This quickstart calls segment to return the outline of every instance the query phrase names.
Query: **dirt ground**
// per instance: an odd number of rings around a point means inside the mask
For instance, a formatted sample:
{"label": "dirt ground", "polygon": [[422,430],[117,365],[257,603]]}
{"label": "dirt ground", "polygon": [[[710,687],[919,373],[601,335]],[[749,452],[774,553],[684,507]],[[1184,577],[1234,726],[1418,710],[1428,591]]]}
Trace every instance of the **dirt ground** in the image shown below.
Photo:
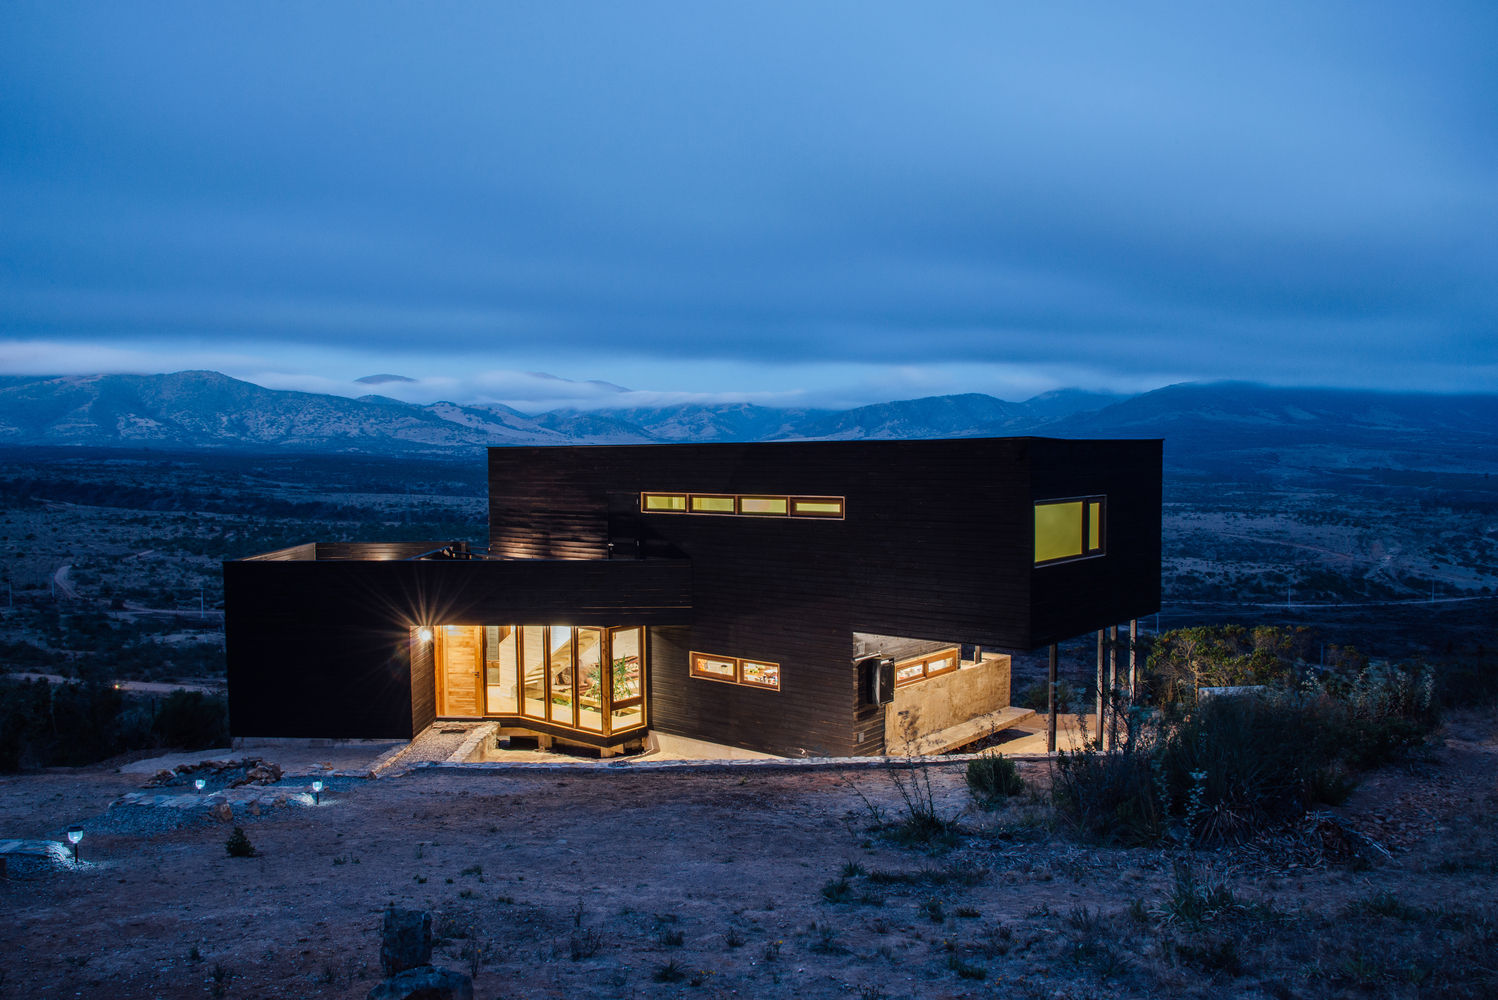
{"label": "dirt ground", "polygon": [[[430,909],[439,939],[436,962],[475,975],[475,997],[794,997],[798,998],[1095,997],[1495,996],[1497,943],[1498,731],[1492,711],[1453,717],[1426,758],[1371,774],[1336,815],[1343,827],[1376,842],[1359,862],[1293,830],[1272,844],[1215,852],[1099,848],[1076,843],[1055,827],[1042,797],[1048,764],[1020,765],[1033,791],[992,812],[975,807],[959,764],[933,763],[919,769],[627,773],[426,769],[378,779],[333,778],[319,805],[280,806],[242,823],[258,854],[250,859],[227,856],[229,825],[205,820],[152,834],[108,818],[109,802],[142,786],[142,776],[100,767],[0,779],[0,837],[58,839],[68,822],[84,822],[83,865],[16,872],[0,882],[0,997],[363,997],[379,978],[377,925],[386,905]],[[874,815],[900,820],[909,794],[927,795],[933,807],[962,826],[950,846],[905,847],[872,829]],[[1180,870],[1229,890],[1233,901],[1189,927],[1167,905]]]}

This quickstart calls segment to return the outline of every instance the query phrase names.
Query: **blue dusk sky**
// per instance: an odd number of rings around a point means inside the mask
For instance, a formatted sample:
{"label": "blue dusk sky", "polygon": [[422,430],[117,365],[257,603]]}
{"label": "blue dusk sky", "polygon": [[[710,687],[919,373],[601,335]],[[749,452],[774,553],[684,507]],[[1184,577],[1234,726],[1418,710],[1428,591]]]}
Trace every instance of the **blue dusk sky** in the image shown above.
{"label": "blue dusk sky", "polygon": [[[1016,400],[1060,386],[1131,392],[1196,379],[1442,391],[1498,390],[1498,3],[1178,3],[586,3],[8,2],[0,7],[0,372],[154,372],[207,367],[273,387],[546,406],[744,399],[775,405],[838,405],[973,390]],[[384,373],[415,381],[357,382]]]}

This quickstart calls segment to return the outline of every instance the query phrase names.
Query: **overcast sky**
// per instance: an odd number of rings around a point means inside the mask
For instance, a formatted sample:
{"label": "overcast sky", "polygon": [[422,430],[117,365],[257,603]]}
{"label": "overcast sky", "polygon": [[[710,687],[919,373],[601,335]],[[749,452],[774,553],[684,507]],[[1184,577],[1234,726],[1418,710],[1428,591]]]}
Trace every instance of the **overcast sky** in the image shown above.
{"label": "overcast sky", "polygon": [[505,401],[530,409],[562,402],[703,398],[835,404],[974,390],[1016,399],[1061,386],[1134,391],[1196,378],[1434,390],[1498,390],[1498,3],[1183,3],[1179,4],[815,3],[66,3],[0,4],[0,370],[21,373],[215,369],[267,385],[357,394],[359,376],[401,374],[377,390],[413,400]]}

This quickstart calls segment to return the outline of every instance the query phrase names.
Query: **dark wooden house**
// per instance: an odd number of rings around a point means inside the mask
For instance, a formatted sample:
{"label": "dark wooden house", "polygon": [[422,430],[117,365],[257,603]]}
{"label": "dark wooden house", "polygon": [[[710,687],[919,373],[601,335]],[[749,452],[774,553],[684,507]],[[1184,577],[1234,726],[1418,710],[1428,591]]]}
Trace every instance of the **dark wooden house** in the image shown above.
{"label": "dark wooden house", "polygon": [[944,440],[491,448],[489,452],[489,546],[474,550],[462,543],[310,544],[224,564],[231,727],[240,736],[409,738],[440,718],[491,718],[511,732],[609,749],[639,742],[650,729],[784,755],[847,755],[911,749],[1009,705],[1008,651],[1028,650],[1156,611],[1160,584],[1161,442],[1008,438]]}

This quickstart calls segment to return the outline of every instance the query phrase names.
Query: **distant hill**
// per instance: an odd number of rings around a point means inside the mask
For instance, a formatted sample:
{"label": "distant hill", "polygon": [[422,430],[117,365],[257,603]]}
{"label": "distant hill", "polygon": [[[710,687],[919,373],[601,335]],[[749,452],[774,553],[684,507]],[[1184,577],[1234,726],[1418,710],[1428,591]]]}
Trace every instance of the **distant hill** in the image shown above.
{"label": "distant hill", "polygon": [[1365,468],[1498,472],[1498,395],[1451,396],[1269,387],[1245,383],[1187,383],[1128,398],[1066,389],[1014,403],[978,393],[930,397],[839,410],[770,408],[746,403],[690,404],[583,411],[564,409],[532,415],[502,405],[411,404],[376,395],[352,398],[262,388],[215,372],[191,371],[160,375],[0,376],[0,444],[446,456],[494,445],[530,445],[821,439],[872,439],[1029,435],[1068,437],[1158,437],[1166,439],[1167,467],[1207,474],[1253,472],[1273,475],[1308,469],[1324,473]]}

